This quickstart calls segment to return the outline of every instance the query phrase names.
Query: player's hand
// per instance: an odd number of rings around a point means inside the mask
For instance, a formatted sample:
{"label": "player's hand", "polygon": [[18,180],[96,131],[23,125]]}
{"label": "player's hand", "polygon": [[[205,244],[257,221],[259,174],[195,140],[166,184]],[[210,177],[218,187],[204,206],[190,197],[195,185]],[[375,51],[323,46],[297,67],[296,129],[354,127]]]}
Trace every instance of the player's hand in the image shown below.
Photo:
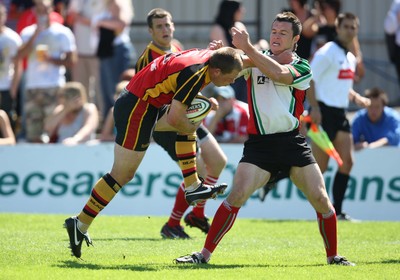
{"label": "player's hand", "polygon": [[208,49],[212,50],[216,50],[223,47],[224,45],[222,41],[223,40],[214,40],[210,42],[208,46]]}
{"label": "player's hand", "polygon": [[68,146],[73,146],[79,144],[79,141],[75,138],[73,137],[69,137],[65,139],[61,142],[65,145]]}
{"label": "player's hand", "polygon": [[232,33],[232,44],[237,48],[242,50],[246,52],[246,49],[252,46],[249,38],[249,35],[246,30],[239,30],[238,28],[232,27],[231,31]]}
{"label": "player's hand", "polygon": [[217,111],[216,110],[216,115],[220,117],[220,119],[221,119],[231,112],[233,107],[232,100],[233,99],[221,99],[219,102],[219,107]]}
{"label": "player's hand", "polygon": [[359,97],[355,99],[355,103],[360,106],[365,108],[370,106],[371,104],[371,100],[368,98],[361,96],[359,96]]}
{"label": "player's hand", "polygon": [[319,125],[321,123],[322,117],[321,113],[319,108],[312,108],[312,110],[310,112],[311,121],[316,124]]}
{"label": "player's hand", "polygon": [[219,103],[214,97],[210,97],[209,100],[211,102],[212,106],[212,110],[218,110],[219,108]]}

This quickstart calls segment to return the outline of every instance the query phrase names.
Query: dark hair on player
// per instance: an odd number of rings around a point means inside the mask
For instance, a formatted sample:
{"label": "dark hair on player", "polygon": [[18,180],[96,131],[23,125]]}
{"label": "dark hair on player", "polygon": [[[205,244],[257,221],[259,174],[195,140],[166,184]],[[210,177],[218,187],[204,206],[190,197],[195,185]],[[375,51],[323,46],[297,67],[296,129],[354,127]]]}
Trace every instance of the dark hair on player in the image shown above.
{"label": "dark hair on player", "polygon": [[158,18],[158,19],[168,17],[172,20],[172,16],[171,13],[161,8],[154,8],[148,13],[147,18],[147,23],[149,28],[152,28],[153,26],[153,19]]}

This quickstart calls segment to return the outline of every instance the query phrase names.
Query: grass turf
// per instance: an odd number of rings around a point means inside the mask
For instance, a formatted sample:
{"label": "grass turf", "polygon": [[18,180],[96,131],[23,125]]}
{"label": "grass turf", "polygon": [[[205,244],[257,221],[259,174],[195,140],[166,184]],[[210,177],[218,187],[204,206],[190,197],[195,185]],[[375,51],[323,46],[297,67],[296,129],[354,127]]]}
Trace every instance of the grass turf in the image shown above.
{"label": "grass turf", "polygon": [[338,222],[339,242],[339,252],[352,261],[357,263],[357,267],[328,266],[326,262],[322,240],[318,232],[316,221],[281,221],[238,218],[233,228],[225,237],[215,251],[210,263],[206,265],[177,265],[172,262],[174,258],[201,249],[206,236],[196,228],[184,228],[192,238],[188,240],[163,240],[158,233],[168,217],[106,216],[99,216],[89,230],[95,247],[86,247],[85,242],[82,246],[82,261],[72,257],[68,248],[68,236],[62,225],[66,216],[62,215],[20,214],[0,213],[0,279],[183,279],[350,279],[400,279],[400,222],[368,222],[356,223]]}

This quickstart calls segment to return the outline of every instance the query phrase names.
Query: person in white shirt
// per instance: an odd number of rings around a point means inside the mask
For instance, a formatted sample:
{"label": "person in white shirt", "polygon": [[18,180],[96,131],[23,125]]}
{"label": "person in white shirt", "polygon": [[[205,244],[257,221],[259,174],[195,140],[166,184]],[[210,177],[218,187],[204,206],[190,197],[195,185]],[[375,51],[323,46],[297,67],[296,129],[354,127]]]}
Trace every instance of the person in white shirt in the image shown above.
{"label": "person in white shirt", "polygon": [[400,0],[393,0],[392,4],[385,18],[384,23],[384,30],[387,36],[387,41],[386,41],[389,52],[389,57],[391,61],[394,65],[396,69],[399,83],[400,85]]}
{"label": "person in white shirt", "polygon": [[[349,175],[353,165],[353,157],[352,153],[353,147],[350,124],[346,116],[346,110],[349,104],[349,100],[360,106],[364,107],[369,105],[370,100],[362,96],[353,90],[353,83],[357,61],[355,56],[348,50],[357,34],[359,25],[359,20],[354,14],[348,13],[343,13],[338,15],[336,22],[337,39],[327,43],[316,52],[310,65],[313,73],[313,80],[307,94],[308,99],[311,107],[310,114],[312,121],[317,124],[321,124],[323,128],[327,133],[335,148],[338,152],[343,161],[342,165],[338,167],[333,184],[333,202],[337,216],[339,220],[354,220],[342,210],[342,206],[349,179]],[[312,141],[312,148],[313,154],[322,172],[326,171],[328,166],[329,156]]]}
{"label": "person in white shirt", "polygon": [[72,67],[76,60],[76,48],[74,35],[70,29],[56,22],[52,23],[49,20],[49,15],[52,10],[52,1],[48,0],[36,0],[38,23],[28,26],[21,31],[21,36],[23,43],[18,52],[18,58],[28,57],[28,66],[26,70],[26,82],[25,86],[26,90],[24,98],[25,136],[27,142],[43,143],[44,123],[45,119],[54,109],[58,102],[57,97],[57,91],[66,83],[66,68]]}
{"label": "person in white shirt", "polygon": [[15,117],[14,110],[16,103],[17,91],[22,72],[21,62],[17,58],[17,52],[22,43],[20,36],[14,31],[6,26],[5,25],[7,18],[7,11],[5,5],[0,3],[0,109],[3,109],[7,114],[14,128],[13,118]]}

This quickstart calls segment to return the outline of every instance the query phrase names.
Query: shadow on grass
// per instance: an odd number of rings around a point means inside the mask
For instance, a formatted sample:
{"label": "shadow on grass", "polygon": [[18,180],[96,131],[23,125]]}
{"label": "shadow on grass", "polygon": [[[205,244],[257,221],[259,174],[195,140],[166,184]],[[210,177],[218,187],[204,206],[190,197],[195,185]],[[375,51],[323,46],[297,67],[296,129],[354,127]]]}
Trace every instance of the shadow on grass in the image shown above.
{"label": "shadow on grass", "polygon": [[389,264],[400,264],[400,259],[388,259],[390,260],[385,260],[380,263]]}
{"label": "shadow on grass", "polygon": [[373,264],[400,264],[400,259],[386,259],[388,260],[377,261],[365,262],[361,262],[364,264],[368,264],[366,265]]}
{"label": "shadow on grass", "polygon": [[286,268],[295,267],[320,267],[325,265],[323,264],[315,264],[293,265],[281,265],[259,264],[231,264],[227,265],[211,264],[176,264],[176,268],[179,269],[183,270],[188,269],[227,269],[248,268],[277,268],[277,267],[281,268],[288,267]]}
{"label": "shadow on grass", "polygon": [[294,220],[286,219],[247,219],[250,221],[254,223],[262,223],[269,224],[278,223],[276,224],[283,223],[297,223],[310,222],[314,223],[315,221],[315,219],[298,219]]}
{"label": "shadow on grass", "polygon": [[[165,240],[161,238],[157,238],[133,237],[122,237],[118,238],[98,238],[92,239],[92,240],[94,244],[98,241],[135,241],[163,241]],[[69,239],[65,239],[66,242],[69,242]]]}
{"label": "shadow on grass", "polygon": [[[178,239],[169,238],[165,238],[159,237],[155,238],[143,237],[122,237],[116,238],[112,237],[114,238],[93,238],[92,240],[94,243],[98,241],[107,241],[105,242],[112,241],[150,241],[155,242],[153,241],[162,242],[176,242],[174,241],[182,242],[199,239],[198,237],[191,237],[186,239],[176,238]],[[65,239],[66,242],[69,242],[69,239]]]}
{"label": "shadow on grass", "polygon": [[127,238],[122,237],[120,238],[99,238],[93,239],[94,243],[96,241],[158,241],[163,240],[160,238],[155,238],[137,237],[125,237]]}
{"label": "shadow on grass", "polygon": [[191,270],[195,269],[199,270],[222,269],[254,268],[259,268],[294,267],[318,267],[325,266],[322,264],[290,265],[281,265],[259,264],[229,264],[225,265],[221,264],[176,264],[172,262],[172,264],[130,264],[110,265],[85,263],[84,260],[71,260],[67,261],[64,261],[54,266],[61,268],[85,269],[96,270],[120,270],[143,271],[158,271],[164,267],[169,270]]}
{"label": "shadow on grass", "polygon": [[85,263],[84,260],[77,260],[75,261],[64,261],[59,264],[55,265],[56,267],[61,268],[87,269],[94,270],[101,270],[105,269],[110,270],[121,270],[142,271],[155,271],[158,269],[155,267],[151,267],[151,265],[145,265],[139,264],[135,265],[131,264],[111,265],[105,265],[95,264]]}

